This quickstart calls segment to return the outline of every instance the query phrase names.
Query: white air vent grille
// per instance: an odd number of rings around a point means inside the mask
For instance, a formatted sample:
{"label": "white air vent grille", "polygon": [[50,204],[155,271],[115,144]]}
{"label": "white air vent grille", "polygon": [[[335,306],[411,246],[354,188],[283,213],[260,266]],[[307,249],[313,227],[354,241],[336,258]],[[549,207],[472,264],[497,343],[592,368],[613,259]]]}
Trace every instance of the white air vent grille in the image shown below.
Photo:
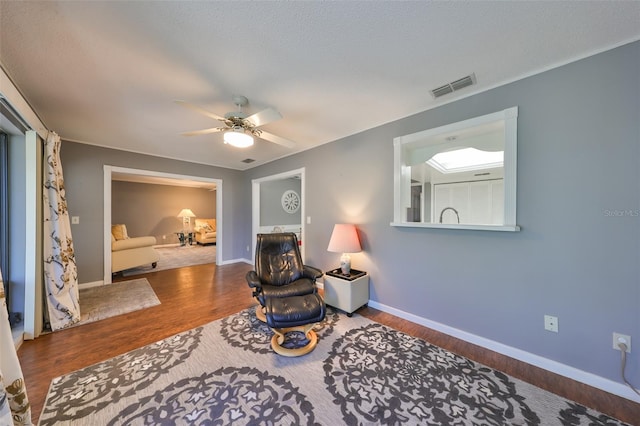
{"label": "white air vent grille", "polygon": [[472,85],[476,83],[476,78],[474,72],[472,74],[459,79],[432,90],[431,93],[434,98],[437,98],[461,89]]}
{"label": "white air vent grille", "polygon": [[453,92],[453,88],[448,84],[440,87],[432,90],[432,95],[436,98]]}

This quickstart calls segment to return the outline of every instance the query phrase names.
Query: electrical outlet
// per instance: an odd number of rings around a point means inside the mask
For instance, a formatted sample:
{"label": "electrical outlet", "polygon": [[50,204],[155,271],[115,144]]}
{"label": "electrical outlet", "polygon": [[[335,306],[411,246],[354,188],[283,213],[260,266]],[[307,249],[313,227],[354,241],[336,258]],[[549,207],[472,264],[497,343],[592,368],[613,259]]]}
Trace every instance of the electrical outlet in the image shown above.
{"label": "electrical outlet", "polygon": [[71,224],[79,224],[79,220],[80,220],[79,216],[72,216],[71,219]]}
{"label": "electrical outlet", "polygon": [[554,316],[548,315],[544,315],[544,324],[545,330],[558,333],[558,318]]}
{"label": "electrical outlet", "polygon": [[618,333],[614,332],[613,335],[613,349],[620,350],[621,350],[618,344],[623,343],[627,346],[627,350],[624,352],[630,353],[631,351],[631,336]]}

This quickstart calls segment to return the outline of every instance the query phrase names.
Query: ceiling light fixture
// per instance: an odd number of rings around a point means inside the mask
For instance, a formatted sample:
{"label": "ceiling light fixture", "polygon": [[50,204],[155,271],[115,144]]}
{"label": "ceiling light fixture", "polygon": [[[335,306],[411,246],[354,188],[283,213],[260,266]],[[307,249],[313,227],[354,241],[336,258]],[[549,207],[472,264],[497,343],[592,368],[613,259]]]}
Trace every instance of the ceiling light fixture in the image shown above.
{"label": "ceiling light fixture", "polygon": [[240,126],[236,126],[224,133],[224,143],[229,144],[235,147],[242,148],[251,147],[254,143],[254,139],[251,135],[246,133],[244,128]]}

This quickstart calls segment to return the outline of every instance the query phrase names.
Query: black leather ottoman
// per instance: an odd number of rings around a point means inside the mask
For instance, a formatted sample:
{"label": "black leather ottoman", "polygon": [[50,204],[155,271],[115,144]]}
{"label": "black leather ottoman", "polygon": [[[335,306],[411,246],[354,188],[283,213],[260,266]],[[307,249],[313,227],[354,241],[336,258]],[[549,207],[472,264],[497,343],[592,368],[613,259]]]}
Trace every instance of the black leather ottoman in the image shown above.
{"label": "black leather ottoman", "polygon": [[[270,298],[266,300],[266,321],[275,333],[271,341],[271,345],[274,351],[279,354],[285,356],[300,356],[311,352],[317,344],[317,334],[312,330],[315,324],[324,320],[326,312],[326,307],[323,299],[319,294],[315,293],[306,295],[280,298]],[[286,348],[281,346],[285,340],[285,334],[292,331],[298,331],[303,332],[309,341],[307,345],[297,348]]]}

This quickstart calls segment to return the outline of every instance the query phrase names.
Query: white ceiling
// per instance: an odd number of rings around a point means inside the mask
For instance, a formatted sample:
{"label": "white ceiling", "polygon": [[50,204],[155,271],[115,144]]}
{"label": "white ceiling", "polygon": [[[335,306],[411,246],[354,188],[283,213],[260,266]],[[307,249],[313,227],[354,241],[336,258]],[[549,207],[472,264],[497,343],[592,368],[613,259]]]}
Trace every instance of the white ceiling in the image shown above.
{"label": "white ceiling", "polygon": [[[368,129],[640,38],[640,1],[481,2],[233,2],[129,1],[106,2],[36,1],[21,2],[0,0],[0,63],[45,124],[68,140],[243,170]],[[218,126],[215,121],[174,103],[174,99],[189,101],[219,115],[234,109],[231,100],[233,93],[249,97],[249,114],[273,106],[285,117],[263,127],[266,131],[296,141],[294,150],[263,141],[245,150],[223,145],[221,133],[186,138],[181,132]],[[477,85],[435,100],[429,90],[475,72]],[[248,157],[256,160],[252,165],[240,162]]]}

